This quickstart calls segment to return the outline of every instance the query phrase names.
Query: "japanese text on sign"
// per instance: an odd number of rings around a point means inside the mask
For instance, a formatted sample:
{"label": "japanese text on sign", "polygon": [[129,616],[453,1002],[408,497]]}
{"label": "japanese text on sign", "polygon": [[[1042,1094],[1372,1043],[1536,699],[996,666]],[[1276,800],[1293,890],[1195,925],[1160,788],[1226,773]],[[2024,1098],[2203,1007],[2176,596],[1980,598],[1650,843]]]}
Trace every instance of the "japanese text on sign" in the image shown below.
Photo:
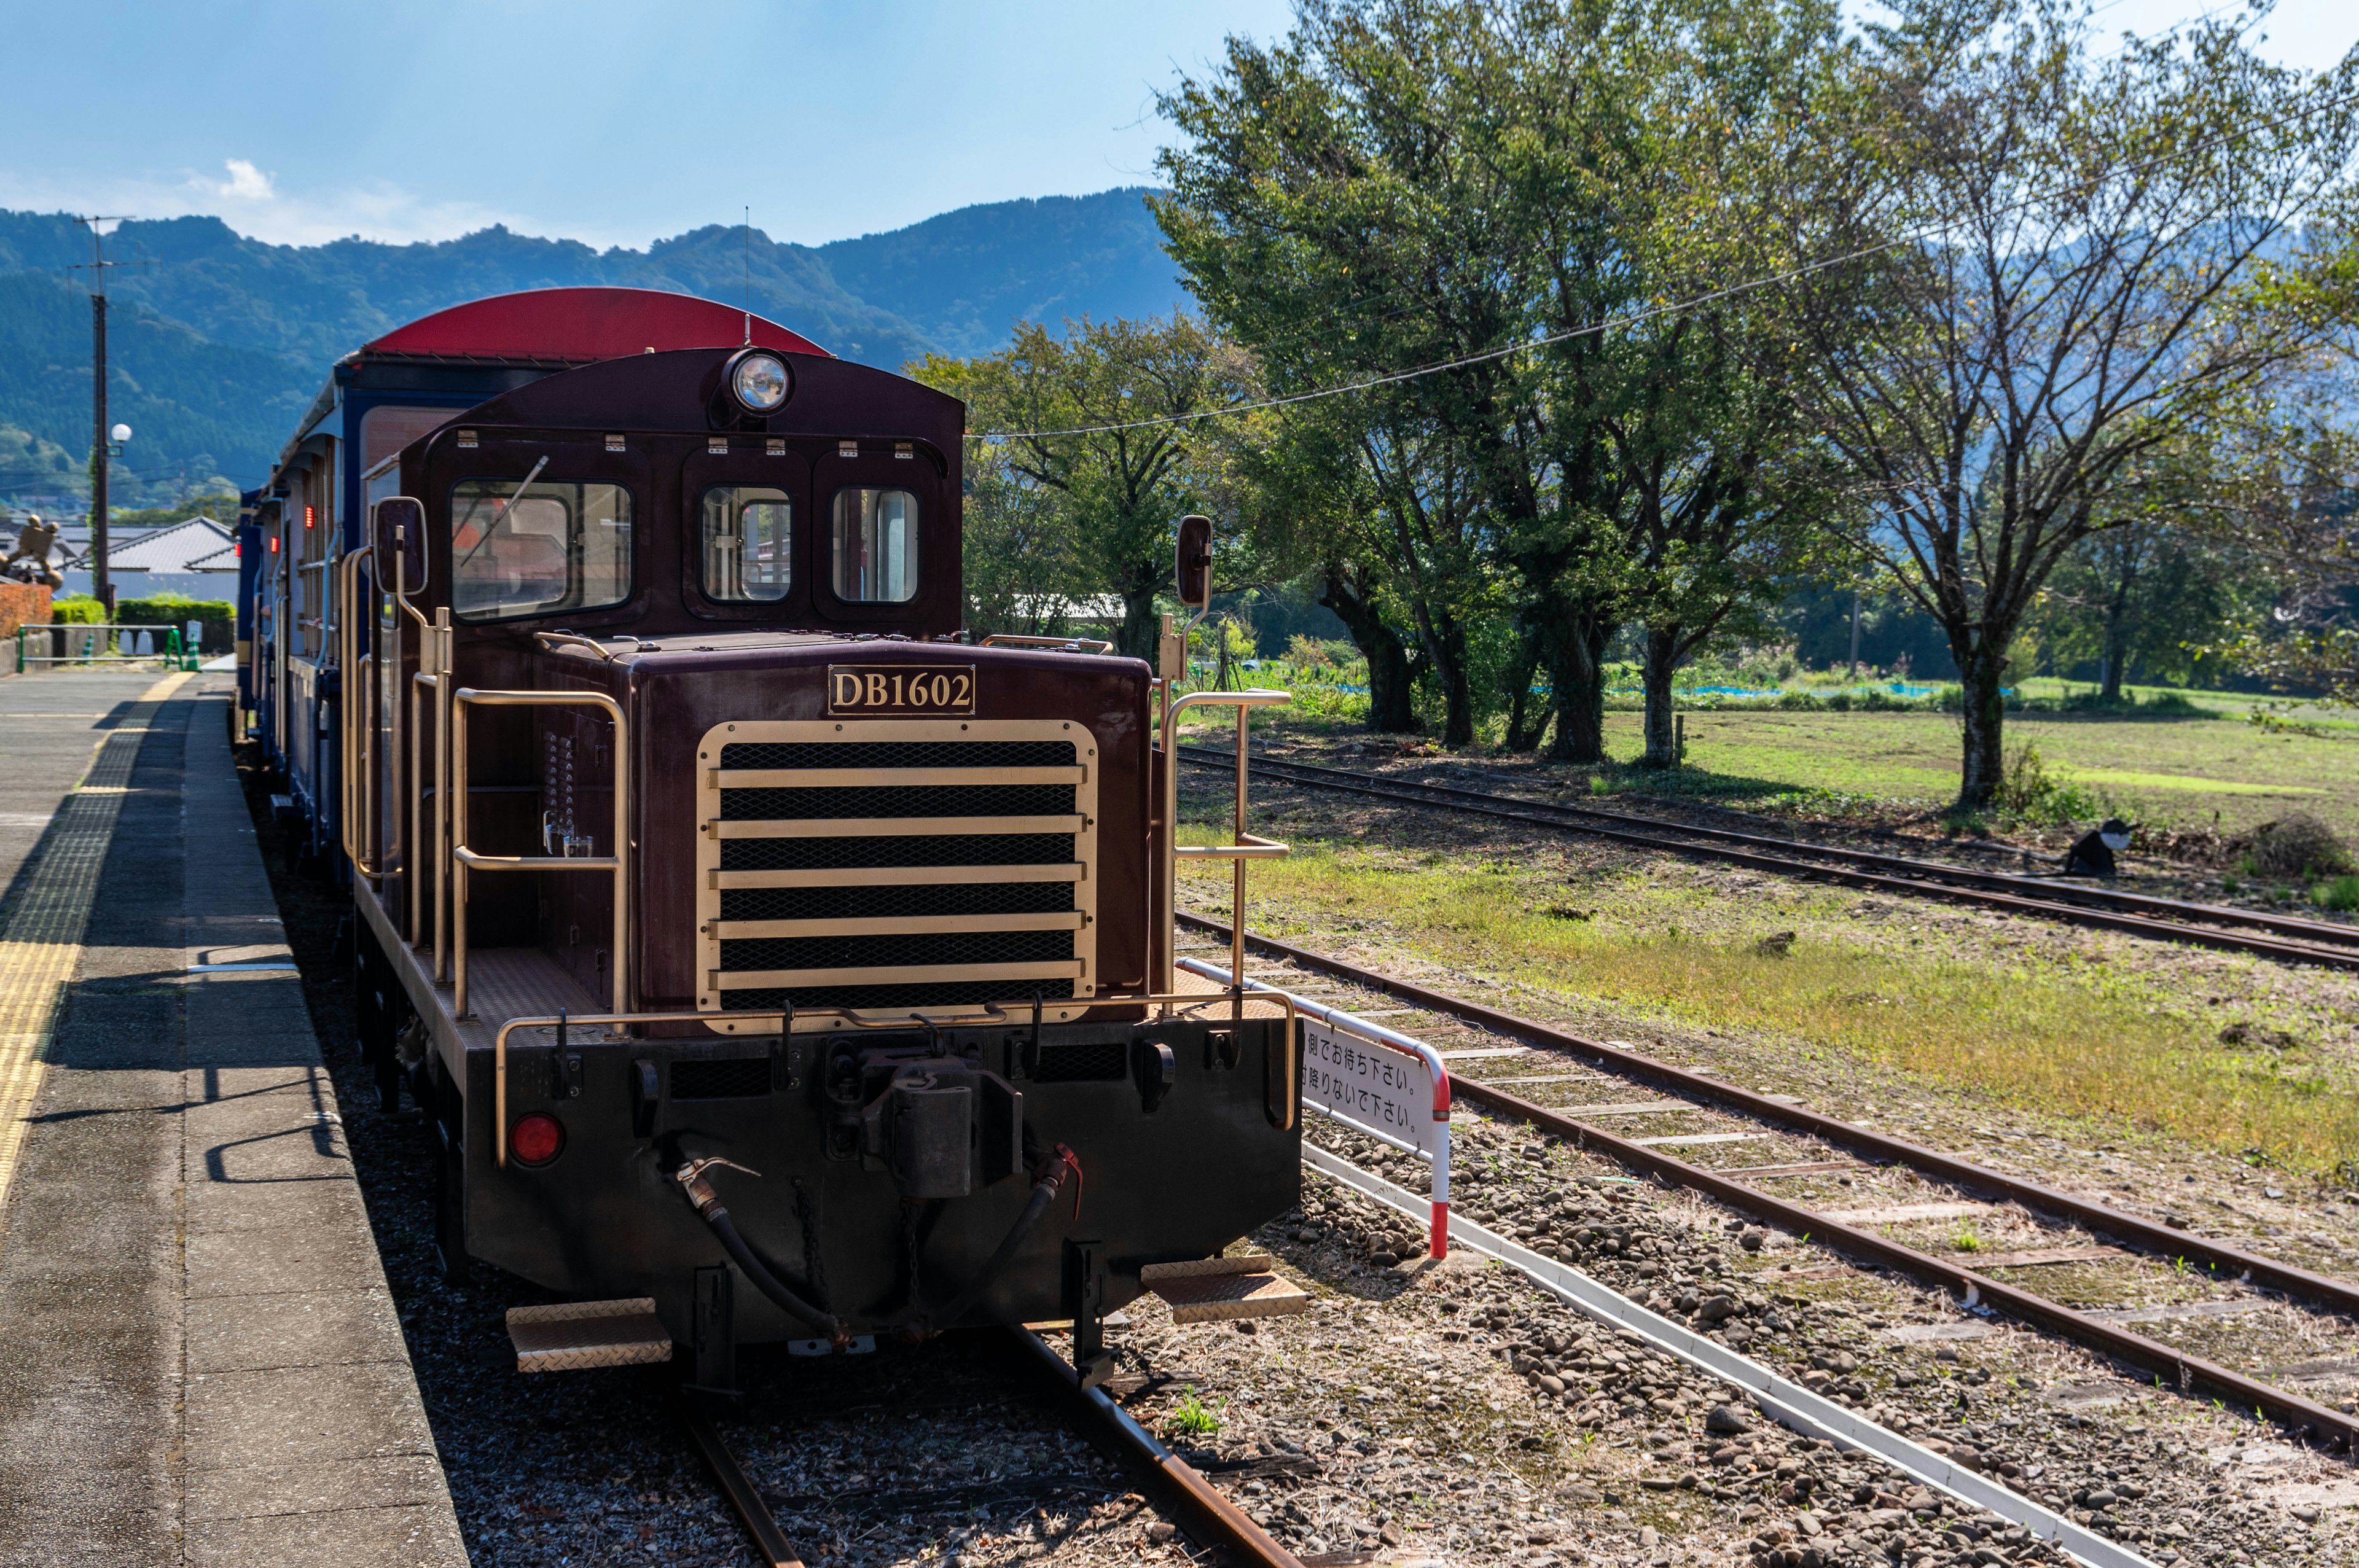
{"label": "japanese text on sign", "polygon": [[1302,1097],[1307,1103],[1343,1122],[1414,1147],[1431,1159],[1436,1145],[1431,1074],[1419,1057],[1375,1044],[1306,1017]]}

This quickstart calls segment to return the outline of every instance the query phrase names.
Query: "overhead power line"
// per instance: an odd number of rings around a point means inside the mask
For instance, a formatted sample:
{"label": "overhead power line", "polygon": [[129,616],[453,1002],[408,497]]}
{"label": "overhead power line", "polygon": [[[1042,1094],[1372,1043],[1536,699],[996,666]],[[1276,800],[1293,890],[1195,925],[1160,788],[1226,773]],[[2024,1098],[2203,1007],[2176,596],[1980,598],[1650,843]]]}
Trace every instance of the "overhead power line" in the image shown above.
{"label": "overhead power line", "polygon": [[[1920,236],[1902,236],[1831,257],[1593,322],[1399,371],[1365,376],[1332,386],[1195,412],[1056,429],[965,433],[969,441],[1055,438],[1194,424],[1323,400],[1503,360],[1515,355],[1681,313],[1901,248]],[[2109,178],[2143,172],[2205,146],[2277,129],[2358,102],[2359,91],[2327,99],[2271,121],[2236,127],[2187,148],[2143,161],[2117,165],[2105,172]],[[2085,188],[2086,180],[2079,180],[1986,211],[1985,222]],[[1961,225],[1949,222],[1929,232],[1941,234]]]}

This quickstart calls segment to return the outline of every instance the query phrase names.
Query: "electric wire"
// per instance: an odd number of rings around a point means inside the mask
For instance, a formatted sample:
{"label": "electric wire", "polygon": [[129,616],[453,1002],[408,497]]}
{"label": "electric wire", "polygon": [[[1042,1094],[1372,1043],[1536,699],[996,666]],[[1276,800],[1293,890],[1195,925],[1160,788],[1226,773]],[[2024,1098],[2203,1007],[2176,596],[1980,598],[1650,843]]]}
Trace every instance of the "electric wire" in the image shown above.
{"label": "electric wire", "polygon": [[[965,433],[969,441],[1038,440],[1196,424],[1315,402],[1497,362],[1528,351],[1637,325],[1886,254],[1925,238],[1963,227],[1966,220],[1955,220],[1838,254],[1593,322],[1399,371],[1364,376],[1334,385],[1196,411],[1054,429]],[[2359,103],[2359,91],[2323,99],[2277,119],[2225,130],[2214,137],[2154,158],[2118,165],[2107,171],[2109,178],[2143,172],[2209,145],[2271,131]],[[1979,211],[1976,220],[1984,222],[2088,189],[2086,178]]]}

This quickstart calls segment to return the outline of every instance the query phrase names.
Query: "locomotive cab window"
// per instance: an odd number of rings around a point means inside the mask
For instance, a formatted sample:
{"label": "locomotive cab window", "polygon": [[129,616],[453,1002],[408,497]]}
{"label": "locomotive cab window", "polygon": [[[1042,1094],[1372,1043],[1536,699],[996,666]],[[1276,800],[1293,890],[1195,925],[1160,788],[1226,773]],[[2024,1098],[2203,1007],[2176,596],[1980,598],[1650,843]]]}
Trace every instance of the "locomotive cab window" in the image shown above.
{"label": "locomotive cab window", "polygon": [[734,602],[775,601],[785,598],[791,585],[793,502],[785,491],[759,486],[711,486],[703,492],[701,501],[701,587],[712,600]]}
{"label": "locomotive cab window", "polygon": [[484,622],[611,606],[626,600],[631,593],[633,508],[631,493],[621,485],[601,482],[524,481],[521,475],[509,479],[476,478],[457,482],[451,495],[452,608],[462,620]]}
{"label": "locomotive cab window", "polygon": [[916,495],[908,490],[851,486],[836,491],[832,504],[832,585],[835,599],[847,602],[897,603],[912,600],[917,595],[919,506]]}

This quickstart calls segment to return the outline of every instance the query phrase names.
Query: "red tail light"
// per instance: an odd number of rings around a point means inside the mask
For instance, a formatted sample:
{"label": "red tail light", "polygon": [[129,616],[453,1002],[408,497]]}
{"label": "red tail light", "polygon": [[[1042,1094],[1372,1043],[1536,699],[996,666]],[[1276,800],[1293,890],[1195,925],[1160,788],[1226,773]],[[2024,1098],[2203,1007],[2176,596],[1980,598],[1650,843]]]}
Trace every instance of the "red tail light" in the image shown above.
{"label": "red tail light", "polygon": [[549,1163],[561,1152],[565,1141],[564,1127],[555,1117],[534,1111],[517,1119],[510,1129],[509,1147],[512,1159],[518,1163],[531,1168]]}

